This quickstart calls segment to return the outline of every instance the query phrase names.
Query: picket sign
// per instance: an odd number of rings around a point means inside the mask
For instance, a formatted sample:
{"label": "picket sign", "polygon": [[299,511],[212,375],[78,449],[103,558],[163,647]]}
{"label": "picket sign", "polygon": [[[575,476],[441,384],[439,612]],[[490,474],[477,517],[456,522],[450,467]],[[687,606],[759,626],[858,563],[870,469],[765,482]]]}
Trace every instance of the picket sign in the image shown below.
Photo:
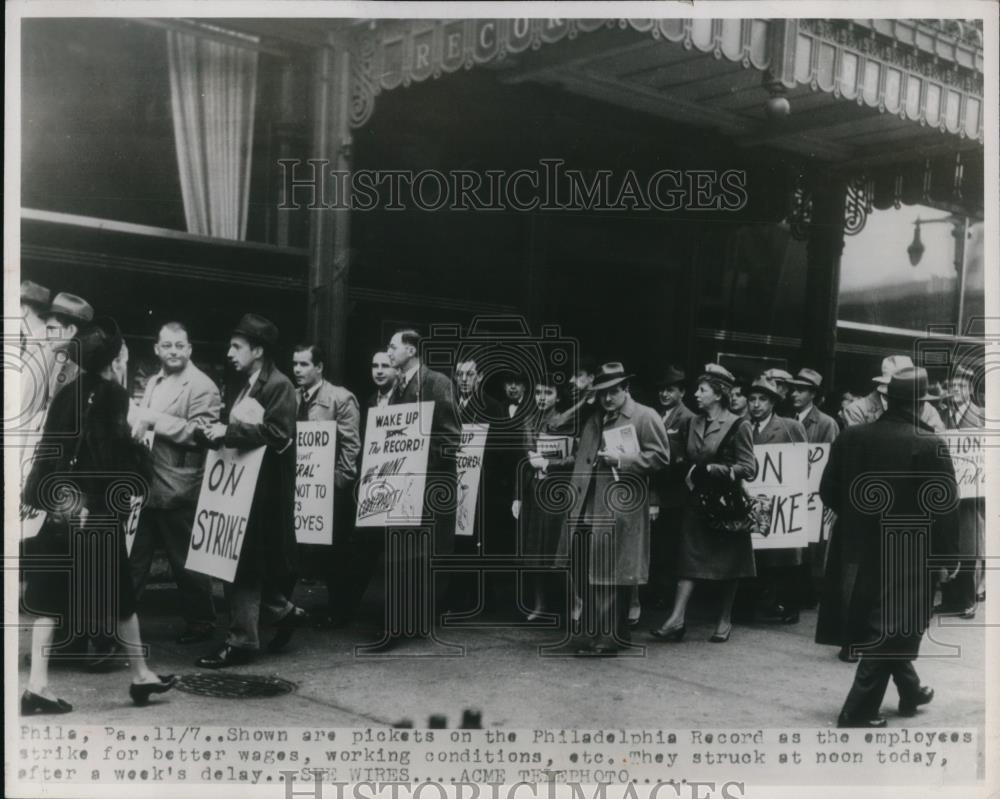
{"label": "picket sign", "polygon": [[477,503],[478,499],[489,424],[463,423],[461,445],[456,456],[458,501],[456,511],[456,523],[455,536],[474,536]]}
{"label": "picket sign", "polygon": [[332,421],[301,421],[297,422],[295,526],[297,543],[328,545],[333,543],[334,497],[334,477],[336,458],[336,445],[337,423]]}

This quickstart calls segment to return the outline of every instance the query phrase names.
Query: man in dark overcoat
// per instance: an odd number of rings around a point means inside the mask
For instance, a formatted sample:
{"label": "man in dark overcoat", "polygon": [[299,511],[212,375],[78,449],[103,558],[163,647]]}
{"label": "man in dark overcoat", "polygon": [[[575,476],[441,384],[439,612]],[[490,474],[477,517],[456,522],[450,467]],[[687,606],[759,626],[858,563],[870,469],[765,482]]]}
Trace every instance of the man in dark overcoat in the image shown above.
{"label": "man in dark overcoat", "polygon": [[259,624],[262,617],[274,624],[281,645],[287,643],[290,630],[306,622],[306,612],[289,601],[288,581],[294,574],[296,546],[294,519],[296,468],[295,434],[297,406],[296,391],[289,379],[274,366],[272,359],[279,335],[276,325],[257,314],[246,314],[232,333],[227,357],[235,370],[247,380],[228,409],[228,423],[205,426],[204,435],[212,443],[241,450],[266,449],[259,472],[234,583],[225,586],[230,609],[230,628],[223,648],[196,661],[196,665],[206,668],[221,668],[250,662],[259,649]]}
{"label": "man in dark overcoat", "polygon": [[860,658],[854,680],[838,719],[839,727],[884,727],[887,721],[878,713],[891,675],[898,689],[900,716],[911,716],[932,699],[934,690],[922,685],[913,665],[930,618],[934,587],[932,571],[945,564],[944,554],[953,553],[958,531],[958,493],[953,465],[942,440],[919,421],[919,405],[927,396],[927,375],[925,369],[908,367],[893,374],[887,390],[888,411],[875,422],[847,428],[833,443],[819,490],[824,504],[838,513],[827,562],[824,596],[819,607],[816,643],[846,646]]}

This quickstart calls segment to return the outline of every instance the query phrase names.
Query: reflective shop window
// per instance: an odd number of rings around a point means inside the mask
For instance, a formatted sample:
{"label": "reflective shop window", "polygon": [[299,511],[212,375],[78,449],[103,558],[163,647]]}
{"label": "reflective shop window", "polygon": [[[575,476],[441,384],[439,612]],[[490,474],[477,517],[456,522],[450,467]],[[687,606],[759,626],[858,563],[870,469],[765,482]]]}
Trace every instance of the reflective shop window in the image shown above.
{"label": "reflective shop window", "polygon": [[982,220],[921,205],[904,205],[900,209],[873,210],[860,234],[846,237],[842,256],[839,301],[839,319],[844,322],[924,332],[930,326],[954,326],[961,334],[976,316],[982,316],[985,308]]}

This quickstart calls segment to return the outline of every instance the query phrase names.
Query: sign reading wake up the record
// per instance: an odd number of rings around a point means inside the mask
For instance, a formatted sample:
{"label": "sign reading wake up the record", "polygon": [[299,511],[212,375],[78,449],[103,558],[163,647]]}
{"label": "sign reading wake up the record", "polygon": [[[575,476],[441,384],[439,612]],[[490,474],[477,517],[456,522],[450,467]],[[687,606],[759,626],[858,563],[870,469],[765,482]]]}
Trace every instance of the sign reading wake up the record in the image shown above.
{"label": "sign reading wake up the record", "polygon": [[186,563],[186,568],[230,582],[234,580],[245,537],[246,529],[265,448],[260,447],[252,450],[240,450],[225,448],[208,452]]}
{"label": "sign reading wake up the record", "polygon": [[405,526],[420,525],[423,514],[424,493],[434,401],[369,408],[358,493],[357,527]]}

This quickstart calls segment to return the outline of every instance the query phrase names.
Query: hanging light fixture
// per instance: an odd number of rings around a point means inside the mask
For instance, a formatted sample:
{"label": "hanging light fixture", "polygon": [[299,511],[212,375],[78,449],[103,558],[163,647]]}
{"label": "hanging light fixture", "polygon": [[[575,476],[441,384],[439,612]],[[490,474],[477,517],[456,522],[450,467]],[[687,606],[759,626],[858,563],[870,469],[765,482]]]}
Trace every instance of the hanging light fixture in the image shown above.
{"label": "hanging light fixture", "polygon": [[921,240],[920,229],[921,221],[918,217],[914,223],[915,228],[913,240],[907,248],[907,253],[912,267],[916,267],[919,263],[925,250],[925,247]]}

